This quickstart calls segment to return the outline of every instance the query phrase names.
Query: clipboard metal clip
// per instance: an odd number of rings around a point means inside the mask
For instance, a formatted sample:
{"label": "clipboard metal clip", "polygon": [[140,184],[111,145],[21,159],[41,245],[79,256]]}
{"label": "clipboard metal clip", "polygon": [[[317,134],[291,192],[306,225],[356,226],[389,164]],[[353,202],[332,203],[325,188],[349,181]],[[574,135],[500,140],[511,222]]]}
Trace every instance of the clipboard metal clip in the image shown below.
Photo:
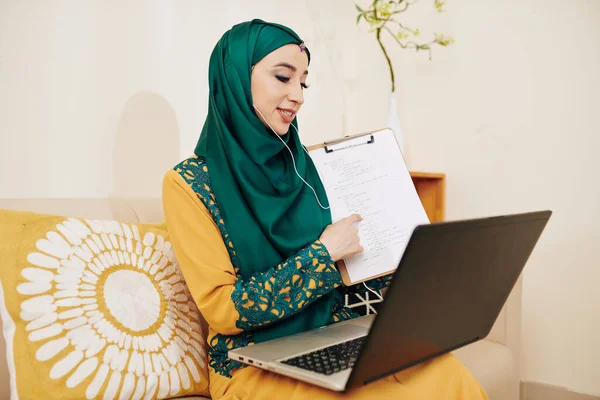
{"label": "clipboard metal clip", "polygon": [[[346,136],[342,138],[327,142],[324,142],[324,148],[326,153],[331,153],[337,150],[341,150],[353,147],[374,143],[374,137],[373,133],[369,132],[362,133],[350,136]],[[369,140],[365,141],[357,141],[357,139],[362,137]],[[345,146],[341,145],[347,143]]]}

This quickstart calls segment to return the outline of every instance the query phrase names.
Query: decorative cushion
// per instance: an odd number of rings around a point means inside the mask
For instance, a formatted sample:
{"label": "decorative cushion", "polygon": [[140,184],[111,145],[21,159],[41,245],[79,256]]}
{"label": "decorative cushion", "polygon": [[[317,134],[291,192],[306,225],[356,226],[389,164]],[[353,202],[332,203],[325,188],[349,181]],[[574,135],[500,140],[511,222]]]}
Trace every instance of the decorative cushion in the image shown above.
{"label": "decorative cushion", "polygon": [[190,395],[208,395],[208,376],[205,343],[200,321],[201,316],[186,285],[169,241],[165,225],[135,224],[112,221],[87,220],[14,211],[0,210],[0,309],[6,342],[12,396],[22,399],[159,399]]}

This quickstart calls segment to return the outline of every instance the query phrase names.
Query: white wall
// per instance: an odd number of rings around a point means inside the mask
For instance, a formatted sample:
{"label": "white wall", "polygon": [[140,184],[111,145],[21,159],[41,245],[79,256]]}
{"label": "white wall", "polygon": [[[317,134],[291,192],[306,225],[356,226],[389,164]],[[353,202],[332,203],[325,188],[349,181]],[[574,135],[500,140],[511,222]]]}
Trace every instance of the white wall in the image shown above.
{"label": "white wall", "polygon": [[[563,386],[578,392],[600,395],[600,294],[596,289],[600,280],[600,265],[593,247],[599,240],[600,161],[593,156],[600,146],[599,100],[600,84],[600,2],[594,0],[497,2],[489,0],[450,1],[445,14],[435,14],[427,1],[420,2],[409,19],[426,34],[434,29],[456,36],[456,44],[449,49],[436,49],[431,63],[425,55],[399,51],[390,43],[397,74],[398,107],[406,134],[407,156],[411,169],[446,172],[447,176],[447,215],[449,219],[549,208],[555,212],[525,271],[522,379]],[[121,195],[159,196],[162,172],[192,152],[207,110],[207,67],[209,54],[220,35],[233,24],[256,16],[290,25],[305,39],[313,55],[306,103],[300,116],[301,135],[308,144],[385,125],[389,85],[386,66],[372,35],[354,25],[354,6],[349,0],[265,1],[197,1],[62,1],[0,0],[0,197],[99,197]]]}
{"label": "white wall", "polygon": [[530,0],[517,2],[469,1],[448,3],[448,18],[439,24],[456,36],[456,46],[436,53],[431,63],[406,56],[407,71],[400,85],[404,101],[401,107],[408,136],[410,161],[413,168],[444,171],[448,174],[447,195],[447,217],[452,218],[550,208],[554,214],[524,273],[523,306],[522,379],[562,386],[583,393],[600,395],[600,259],[597,252],[600,235],[600,162],[596,154],[600,146],[599,94],[600,90],[600,1],[569,2]]}

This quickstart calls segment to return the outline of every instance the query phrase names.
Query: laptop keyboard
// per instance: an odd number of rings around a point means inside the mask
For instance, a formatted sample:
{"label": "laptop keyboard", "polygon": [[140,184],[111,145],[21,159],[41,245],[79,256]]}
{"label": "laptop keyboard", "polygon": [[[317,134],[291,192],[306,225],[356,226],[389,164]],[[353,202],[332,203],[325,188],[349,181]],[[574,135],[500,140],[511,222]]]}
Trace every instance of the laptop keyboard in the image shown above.
{"label": "laptop keyboard", "polygon": [[364,343],[366,336],[308,353],[282,361],[283,364],[289,365],[322,374],[329,375],[353,367]]}

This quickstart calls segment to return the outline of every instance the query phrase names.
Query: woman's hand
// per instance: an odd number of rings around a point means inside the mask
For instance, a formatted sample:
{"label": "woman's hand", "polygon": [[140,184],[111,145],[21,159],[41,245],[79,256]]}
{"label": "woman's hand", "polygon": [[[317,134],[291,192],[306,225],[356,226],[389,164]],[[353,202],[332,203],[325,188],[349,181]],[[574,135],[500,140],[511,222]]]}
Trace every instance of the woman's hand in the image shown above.
{"label": "woman's hand", "polygon": [[337,261],[361,252],[365,249],[360,244],[360,240],[358,234],[358,229],[354,224],[362,220],[361,216],[357,214],[352,215],[326,227],[319,239],[327,249],[333,261]]}

